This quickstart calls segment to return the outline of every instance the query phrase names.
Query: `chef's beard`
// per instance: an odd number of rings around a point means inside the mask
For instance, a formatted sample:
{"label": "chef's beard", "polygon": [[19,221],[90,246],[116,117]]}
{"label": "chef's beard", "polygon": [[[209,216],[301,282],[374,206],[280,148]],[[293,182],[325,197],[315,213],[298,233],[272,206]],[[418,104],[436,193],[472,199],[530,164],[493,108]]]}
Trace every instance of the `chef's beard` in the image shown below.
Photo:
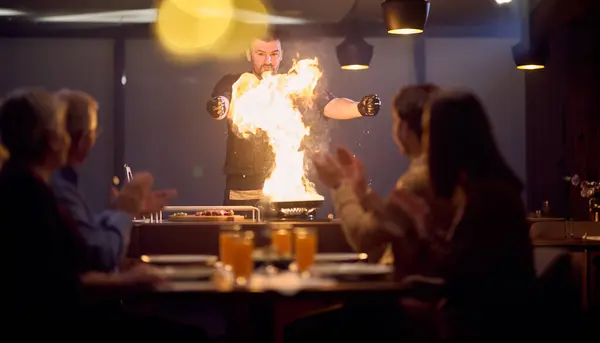
{"label": "chef's beard", "polygon": [[257,70],[255,70],[255,74],[259,76],[260,76],[265,73],[267,73],[276,74],[277,70],[276,69],[273,65],[263,65]]}

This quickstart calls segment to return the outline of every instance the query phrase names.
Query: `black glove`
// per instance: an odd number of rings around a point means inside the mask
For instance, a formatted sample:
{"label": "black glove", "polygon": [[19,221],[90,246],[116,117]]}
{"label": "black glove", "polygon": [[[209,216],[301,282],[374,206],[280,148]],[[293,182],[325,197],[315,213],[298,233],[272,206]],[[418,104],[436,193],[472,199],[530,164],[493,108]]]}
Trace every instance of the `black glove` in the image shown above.
{"label": "black glove", "polygon": [[377,94],[372,94],[364,97],[358,104],[358,109],[359,113],[363,116],[373,116],[377,115],[380,109],[381,105],[381,101]]}
{"label": "black glove", "polygon": [[207,110],[213,118],[220,120],[224,118],[227,114],[229,107],[229,102],[227,98],[223,96],[218,96],[211,99],[207,104]]}

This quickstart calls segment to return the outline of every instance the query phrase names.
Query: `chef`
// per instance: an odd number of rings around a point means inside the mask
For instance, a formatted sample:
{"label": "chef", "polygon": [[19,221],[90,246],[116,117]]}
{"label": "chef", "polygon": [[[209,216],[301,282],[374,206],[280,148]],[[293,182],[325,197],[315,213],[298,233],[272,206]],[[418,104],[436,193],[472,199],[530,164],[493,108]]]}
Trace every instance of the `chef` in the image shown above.
{"label": "chef", "polygon": [[[269,138],[263,131],[247,138],[240,138],[232,130],[232,123],[228,120],[228,131],[225,166],[226,183],[224,195],[224,206],[255,206],[262,197],[262,188],[273,167],[274,156],[269,145]],[[320,117],[342,120],[377,115],[381,105],[381,101],[377,95],[367,95],[359,102],[344,98],[338,98],[317,86],[315,93],[316,99],[313,104]],[[247,60],[251,63],[252,73],[260,78],[263,72],[277,73],[282,57],[282,48],[280,39],[274,35],[260,39],[255,39],[246,53]],[[233,84],[238,80],[242,73],[226,75],[218,81],[212,92],[212,97],[207,104],[207,110],[214,119],[219,120],[226,119],[230,104]],[[323,124],[318,121],[311,120],[312,127],[311,136],[314,129],[314,123]],[[312,144],[304,142],[305,146]]]}

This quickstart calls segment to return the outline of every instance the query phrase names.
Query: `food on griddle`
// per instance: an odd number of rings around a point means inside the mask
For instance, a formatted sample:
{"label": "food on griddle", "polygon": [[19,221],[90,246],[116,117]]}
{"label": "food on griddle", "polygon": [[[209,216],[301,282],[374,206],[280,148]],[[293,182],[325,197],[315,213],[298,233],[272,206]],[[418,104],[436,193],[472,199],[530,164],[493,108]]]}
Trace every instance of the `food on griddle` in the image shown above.
{"label": "food on griddle", "polygon": [[187,213],[183,212],[177,212],[179,213],[175,213],[174,216],[187,216]]}
{"label": "food on griddle", "polygon": [[199,216],[232,216],[234,215],[234,211],[232,210],[204,210],[206,211],[198,212],[194,215]]}

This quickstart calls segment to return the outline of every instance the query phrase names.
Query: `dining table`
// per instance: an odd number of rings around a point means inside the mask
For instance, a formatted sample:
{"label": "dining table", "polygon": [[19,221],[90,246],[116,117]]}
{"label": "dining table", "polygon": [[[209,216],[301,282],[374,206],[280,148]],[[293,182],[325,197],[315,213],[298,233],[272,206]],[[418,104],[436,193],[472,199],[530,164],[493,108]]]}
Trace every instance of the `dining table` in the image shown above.
{"label": "dining table", "polygon": [[283,328],[292,321],[316,311],[340,306],[347,303],[368,305],[392,303],[405,296],[414,295],[415,286],[407,283],[397,282],[390,279],[364,281],[358,280],[348,281],[314,277],[301,277],[297,273],[287,272],[270,275],[258,272],[253,275],[251,285],[237,286],[230,282],[212,280],[192,281],[168,281],[151,290],[128,295],[123,301],[128,308],[142,308],[146,311],[160,311],[161,307],[166,306],[171,308],[180,306],[189,308],[209,306],[220,309],[224,316],[226,337],[226,342],[257,342],[266,343],[283,341]]}

